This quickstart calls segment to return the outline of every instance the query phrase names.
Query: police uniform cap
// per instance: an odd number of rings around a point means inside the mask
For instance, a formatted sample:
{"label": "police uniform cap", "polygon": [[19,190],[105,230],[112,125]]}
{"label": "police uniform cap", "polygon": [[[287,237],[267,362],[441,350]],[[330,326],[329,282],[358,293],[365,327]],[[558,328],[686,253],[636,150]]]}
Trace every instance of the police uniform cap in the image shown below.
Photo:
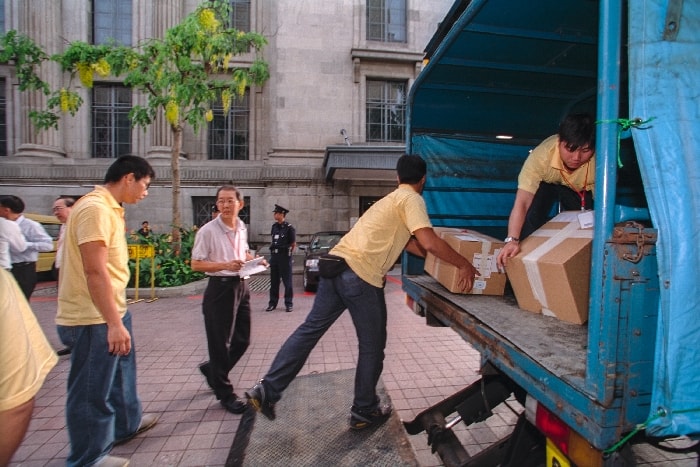
{"label": "police uniform cap", "polygon": [[275,208],[274,208],[273,212],[276,212],[281,213],[285,215],[289,212],[289,210],[277,204],[275,204]]}

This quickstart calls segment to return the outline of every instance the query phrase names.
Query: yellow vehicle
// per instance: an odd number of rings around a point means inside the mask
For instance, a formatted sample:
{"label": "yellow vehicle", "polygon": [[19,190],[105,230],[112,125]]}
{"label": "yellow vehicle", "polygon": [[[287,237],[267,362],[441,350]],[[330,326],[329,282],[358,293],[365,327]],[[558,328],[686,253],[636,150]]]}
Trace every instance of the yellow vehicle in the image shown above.
{"label": "yellow vehicle", "polygon": [[40,252],[39,255],[36,268],[38,274],[46,273],[55,279],[55,263],[57,244],[61,223],[55,216],[30,213],[22,213],[27,218],[39,222],[46,231],[53,239],[53,249],[49,252]]}

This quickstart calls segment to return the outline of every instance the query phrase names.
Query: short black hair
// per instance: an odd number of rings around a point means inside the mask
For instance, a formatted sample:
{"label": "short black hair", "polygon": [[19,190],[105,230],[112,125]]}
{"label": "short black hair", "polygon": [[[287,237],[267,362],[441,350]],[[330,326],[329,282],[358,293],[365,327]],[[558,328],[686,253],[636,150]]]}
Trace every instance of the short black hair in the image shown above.
{"label": "short black hair", "polygon": [[415,184],[419,182],[427,174],[427,164],[420,156],[411,154],[404,154],[397,161],[396,169],[400,183]]}
{"label": "short black hair", "polygon": [[594,119],[589,113],[574,113],[566,116],[560,123],[558,134],[560,140],[566,144],[566,148],[571,151],[575,151],[580,148],[586,148],[595,149],[596,133],[596,127]]}
{"label": "short black hair", "polygon": [[219,193],[222,191],[234,191],[236,194],[236,199],[239,201],[243,201],[243,198],[241,193],[239,189],[235,186],[230,184],[225,184],[227,185],[223,185],[217,189],[216,196],[218,200]]}
{"label": "short black hair", "polygon": [[22,199],[17,196],[13,195],[0,195],[0,206],[10,209],[13,213],[17,214],[21,214],[25,208],[25,204]]}
{"label": "short black hair", "polygon": [[136,180],[140,180],[145,177],[150,177],[152,180],[155,179],[155,173],[149,162],[145,159],[141,157],[133,155],[125,155],[118,158],[108,169],[104,179],[104,183],[116,183],[129,173],[133,173]]}

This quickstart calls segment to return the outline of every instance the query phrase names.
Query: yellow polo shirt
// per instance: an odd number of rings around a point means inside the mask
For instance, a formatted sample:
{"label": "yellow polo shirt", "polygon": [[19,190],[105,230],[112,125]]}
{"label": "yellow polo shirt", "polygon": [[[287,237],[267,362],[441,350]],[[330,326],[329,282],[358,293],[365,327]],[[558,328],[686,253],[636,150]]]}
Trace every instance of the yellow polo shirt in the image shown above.
{"label": "yellow polo shirt", "polygon": [[35,397],[50,370],[57,364],[58,357],[46,338],[36,318],[14,278],[9,272],[0,267],[0,412],[18,407]]}
{"label": "yellow polo shirt", "polygon": [[380,288],[384,286],[384,276],[393,266],[412,235],[418,229],[432,226],[428,216],[426,206],[422,196],[408,185],[400,185],[397,189],[375,203],[360,217],[355,225],[330,252],[330,253],[344,258],[352,270],[366,282]]}
{"label": "yellow polo shirt", "polygon": [[99,241],[104,243],[108,250],[107,266],[113,291],[113,297],[119,312],[122,316],[126,313],[126,287],[130,277],[124,215],[124,211],[105,187],[96,185],[95,190],[82,197],[74,206],[66,225],[58,292],[58,309],[56,320],[57,325],[71,326],[101,324],[105,322],[101,314],[92,301],[83,267],[80,245],[88,242]]}
{"label": "yellow polo shirt", "polygon": [[593,191],[595,183],[595,155],[586,163],[570,174],[566,173],[559,152],[559,139],[556,134],[546,139],[533,150],[524,163],[518,178],[518,188],[533,194],[537,192],[540,182],[563,185],[579,191]]}

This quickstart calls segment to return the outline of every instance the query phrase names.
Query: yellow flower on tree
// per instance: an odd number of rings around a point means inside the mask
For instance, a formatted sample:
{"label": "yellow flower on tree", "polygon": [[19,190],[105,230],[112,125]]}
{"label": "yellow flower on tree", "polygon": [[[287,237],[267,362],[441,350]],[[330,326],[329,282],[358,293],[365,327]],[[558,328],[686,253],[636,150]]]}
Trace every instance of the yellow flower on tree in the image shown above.
{"label": "yellow flower on tree", "polygon": [[245,90],[247,85],[247,79],[244,77],[242,77],[239,82],[237,86],[237,92],[239,96],[243,96],[245,94]]}
{"label": "yellow flower on tree", "polygon": [[77,110],[79,106],[80,102],[78,95],[69,91],[65,88],[61,88],[59,92],[59,105],[62,112],[74,114]]}
{"label": "yellow flower on tree", "polygon": [[215,14],[213,10],[208,8],[202,10],[199,15],[199,23],[205,30],[209,32],[213,32],[217,30],[220,26],[220,22],[216,18]]}
{"label": "yellow flower on tree", "polygon": [[205,114],[205,118],[207,122],[211,122],[213,119],[213,113],[212,109],[208,109]]}
{"label": "yellow flower on tree", "polygon": [[225,55],[223,59],[223,67],[224,71],[227,71],[229,67],[230,62],[233,56],[233,54],[231,53],[229,53]]}
{"label": "yellow flower on tree", "polygon": [[108,62],[104,58],[100,58],[97,62],[91,65],[91,67],[98,75],[102,77],[106,77],[110,75],[111,68]]}
{"label": "yellow flower on tree", "polygon": [[231,99],[231,93],[228,89],[224,89],[221,93],[223,112],[225,116],[228,115],[229,109],[230,111]]}
{"label": "yellow flower on tree", "polygon": [[165,111],[166,120],[173,126],[177,125],[179,118],[179,110],[178,106],[175,101],[170,100],[166,105],[166,113]]}
{"label": "yellow flower on tree", "polygon": [[76,68],[78,73],[78,77],[83,85],[88,88],[92,88],[93,84],[93,71],[92,67],[88,64],[84,62],[80,62],[76,64]]}
{"label": "yellow flower on tree", "polygon": [[65,88],[61,88],[60,93],[60,107],[62,112],[66,113],[69,111],[70,101],[70,97],[67,90]]}

